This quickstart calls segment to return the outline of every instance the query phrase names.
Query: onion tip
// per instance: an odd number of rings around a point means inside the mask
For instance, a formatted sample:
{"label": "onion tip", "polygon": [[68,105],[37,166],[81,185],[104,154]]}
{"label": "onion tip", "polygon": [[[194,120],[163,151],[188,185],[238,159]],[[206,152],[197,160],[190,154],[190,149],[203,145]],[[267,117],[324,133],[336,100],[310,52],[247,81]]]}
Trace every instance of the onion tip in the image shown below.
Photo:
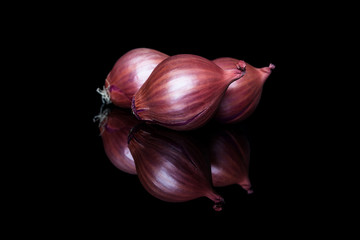
{"label": "onion tip", "polygon": [[237,69],[243,71],[247,70],[246,69],[246,63],[242,60],[240,60],[236,65]]}

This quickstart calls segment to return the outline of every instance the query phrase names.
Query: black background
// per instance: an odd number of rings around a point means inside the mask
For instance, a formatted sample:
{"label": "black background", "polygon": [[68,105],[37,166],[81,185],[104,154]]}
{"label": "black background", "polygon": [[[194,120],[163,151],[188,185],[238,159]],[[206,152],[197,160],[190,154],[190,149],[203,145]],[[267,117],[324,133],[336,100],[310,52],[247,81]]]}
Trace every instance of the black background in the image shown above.
{"label": "black background", "polygon": [[[39,165],[40,174],[36,174],[36,181],[33,185],[41,197],[36,196],[31,188],[33,200],[24,207],[33,214],[39,214],[43,220],[51,222],[60,218],[66,229],[96,229],[100,224],[112,229],[125,229],[130,226],[144,227],[149,226],[160,231],[164,225],[180,235],[184,229],[198,229],[201,222],[200,231],[223,234],[229,232],[260,234],[264,231],[279,234],[285,229],[291,229],[293,234],[318,227],[316,222],[328,214],[322,203],[322,190],[325,183],[319,166],[324,167],[317,141],[321,124],[317,117],[321,113],[320,102],[312,100],[323,80],[313,72],[312,61],[322,54],[321,42],[314,37],[314,33],[323,29],[313,29],[303,14],[304,5],[297,11],[292,7],[283,12],[279,6],[265,6],[246,9],[240,2],[232,6],[214,6],[207,10],[202,7],[173,7],[151,12],[144,6],[137,11],[109,6],[101,10],[77,8],[56,15],[56,21],[52,22],[40,43],[46,43],[45,56],[53,56],[48,62],[50,71],[50,91],[52,106],[46,108],[45,120],[41,126],[45,162]],[[262,67],[272,63],[277,66],[264,85],[261,101],[253,115],[238,125],[249,139],[251,151],[250,166],[250,178],[254,192],[251,196],[238,186],[232,186],[216,189],[227,200],[222,212],[214,212],[210,199],[202,198],[183,203],[167,203],[153,197],[146,192],[136,176],[123,173],[111,164],[104,151],[98,127],[93,118],[100,111],[101,99],[95,89],[103,86],[106,76],[118,58],[130,50],[139,47],[153,48],[169,55],[186,53],[199,55],[209,59],[228,57],[242,59],[256,67]]]}

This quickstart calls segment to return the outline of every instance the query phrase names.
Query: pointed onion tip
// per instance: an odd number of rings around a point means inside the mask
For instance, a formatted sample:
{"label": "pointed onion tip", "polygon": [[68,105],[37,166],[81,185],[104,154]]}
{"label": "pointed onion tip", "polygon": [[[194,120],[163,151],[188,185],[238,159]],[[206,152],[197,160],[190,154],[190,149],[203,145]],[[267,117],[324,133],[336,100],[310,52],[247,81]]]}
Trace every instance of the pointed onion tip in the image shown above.
{"label": "pointed onion tip", "polygon": [[271,63],[270,63],[268,67],[259,68],[259,70],[266,74],[267,77],[266,77],[262,80],[265,81],[267,79],[268,75],[269,75],[271,74],[273,69],[275,69],[275,65]]}

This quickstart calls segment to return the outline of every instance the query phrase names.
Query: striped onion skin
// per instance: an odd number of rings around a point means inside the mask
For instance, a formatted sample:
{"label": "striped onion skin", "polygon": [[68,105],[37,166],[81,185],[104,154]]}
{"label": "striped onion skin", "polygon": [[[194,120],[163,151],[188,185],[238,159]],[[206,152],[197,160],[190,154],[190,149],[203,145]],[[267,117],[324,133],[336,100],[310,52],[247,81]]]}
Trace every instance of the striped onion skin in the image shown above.
{"label": "striped onion skin", "polygon": [[[224,123],[230,123],[239,122],[249,117],[255,110],[259,103],[263,89],[263,85],[275,67],[275,65],[271,64],[267,67],[259,68],[254,67],[248,63],[246,63],[246,74],[238,81],[233,82],[228,88],[224,96],[214,117],[218,121]],[[238,60],[233,58],[226,57],[213,60],[213,62],[223,69],[229,69],[235,64],[240,60]]]}
{"label": "striped onion skin", "polygon": [[229,84],[243,76],[245,72],[245,61],[239,61],[232,66],[232,69],[224,70],[209,60],[200,56],[188,54],[180,54],[167,58],[156,67],[147,80],[133,97],[132,108],[134,114],[139,119],[158,124],[165,127],[176,130],[190,130],[198,128],[204,125],[212,117],[220,102]]}
{"label": "striped onion skin", "polygon": [[212,207],[217,211],[220,211],[224,202],[223,198],[215,192],[212,186],[210,162],[202,150],[198,145],[196,139],[192,136],[190,132],[180,132],[154,125],[143,124],[132,130],[129,140],[129,147],[135,162],[137,175],[145,190],[153,196],[163,201],[170,202],[185,202],[202,197],[206,197],[212,200],[216,204]]}
{"label": "striped onion skin", "polygon": [[161,62],[169,56],[156,50],[151,49],[147,48],[137,48],[132,50],[131,50],[119,58],[108,75],[105,81],[105,86],[110,96],[110,101],[115,105],[119,107],[127,108],[131,108],[131,101],[133,96],[136,92],[147,79],[150,75],[154,68]]}

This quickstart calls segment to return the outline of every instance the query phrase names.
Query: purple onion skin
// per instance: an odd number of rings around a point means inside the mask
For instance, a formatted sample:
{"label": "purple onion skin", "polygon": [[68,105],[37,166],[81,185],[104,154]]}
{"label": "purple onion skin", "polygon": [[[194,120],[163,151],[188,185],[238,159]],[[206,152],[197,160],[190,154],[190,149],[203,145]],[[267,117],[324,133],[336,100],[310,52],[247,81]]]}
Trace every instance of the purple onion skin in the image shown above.
{"label": "purple onion skin", "polygon": [[152,123],[158,124],[167,128],[178,130],[192,130],[202,126],[211,119],[217,108],[229,84],[241,78],[244,74],[246,65],[244,61],[238,61],[233,65],[231,69],[224,70],[208,59],[199,56],[187,54],[181,54],[169,57],[160,63],[153,71],[149,77],[134,96],[132,103],[132,109],[135,116],[139,119]]}
{"label": "purple onion skin", "polygon": [[156,50],[151,49],[147,48],[137,48],[132,50],[131,50],[119,58],[105,80],[105,87],[108,88],[111,102],[118,107],[129,108],[131,107],[131,101],[133,96],[136,92],[147,79],[150,75],[154,68],[161,62],[169,56]]}
{"label": "purple onion skin", "polygon": [[251,184],[249,177],[250,146],[248,140],[245,135],[231,129],[222,128],[215,132],[210,139],[210,143],[208,148],[210,152],[209,157],[210,157],[213,186],[218,187],[222,187],[237,184],[249,193],[252,193]]}
{"label": "purple onion skin", "polygon": [[100,130],[104,148],[106,154],[109,159],[115,167],[124,172],[131,174],[136,174],[136,169],[135,165],[134,160],[128,147],[128,136],[131,129],[140,122],[132,115],[130,111],[126,111],[123,109],[113,108],[101,124]]}
{"label": "purple onion skin", "polygon": [[129,148],[134,158],[137,172],[140,181],[144,188],[153,196],[164,201],[171,202],[183,202],[192,200],[201,197],[207,197],[215,203],[214,209],[220,212],[224,199],[213,191],[211,178],[210,163],[201,150],[192,139],[190,135],[183,132],[174,131],[157,126],[144,124],[142,128],[137,129],[131,135],[129,142]]}
{"label": "purple onion skin", "polygon": [[[219,105],[214,117],[217,121],[224,123],[230,123],[239,122],[249,117],[255,110],[259,103],[262,93],[263,85],[275,67],[272,63],[269,67],[257,68],[247,63],[246,64],[246,74],[240,79],[230,84],[226,92]],[[240,60],[232,58],[225,57],[213,60],[213,62],[223,69],[229,69]]]}

